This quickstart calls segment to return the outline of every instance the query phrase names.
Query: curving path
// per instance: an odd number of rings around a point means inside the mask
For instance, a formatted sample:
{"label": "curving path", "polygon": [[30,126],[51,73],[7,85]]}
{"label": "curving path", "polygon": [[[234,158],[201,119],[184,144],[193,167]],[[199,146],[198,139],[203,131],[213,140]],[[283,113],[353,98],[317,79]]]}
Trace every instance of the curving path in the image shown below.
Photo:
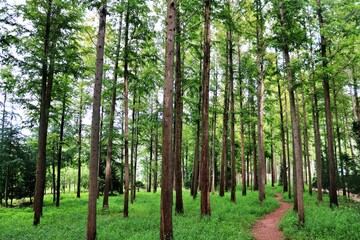
{"label": "curving path", "polygon": [[292,208],[292,204],[281,201],[281,195],[277,193],[276,194],[276,200],[280,201],[281,206],[273,212],[272,212],[266,215],[261,219],[255,222],[256,223],[252,226],[251,231],[254,236],[256,240],[279,240],[283,239],[283,235],[282,233],[278,228],[278,226],[282,217],[288,210]]}

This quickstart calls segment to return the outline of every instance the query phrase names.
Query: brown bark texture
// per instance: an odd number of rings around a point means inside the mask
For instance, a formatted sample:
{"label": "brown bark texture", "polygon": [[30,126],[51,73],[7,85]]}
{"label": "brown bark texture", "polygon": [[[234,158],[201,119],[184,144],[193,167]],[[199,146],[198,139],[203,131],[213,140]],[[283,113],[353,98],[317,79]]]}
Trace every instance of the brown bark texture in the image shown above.
{"label": "brown bark texture", "polygon": [[98,190],[97,187],[98,167],[99,155],[99,137],[101,96],[101,94],[103,71],[104,54],[105,40],[106,12],[106,6],[102,5],[99,10],[99,28],[97,45],[96,62],[95,82],[94,86],[93,105],[92,123],[90,157],[90,164],[89,175],[90,179],[88,207],[87,239],[92,240],[96,239],[96,203]]}
{"label": "brown bark texture", "polygon": [[167,15],[166,20],[167,24],[166,29],[166,39],[165,62],[164,92],[164,97],[163,102],[164,106],[163,111],[163,118],[162,125],[163,123],[162,144],[162,171],[161,192],[160,237],[162,240],[173,239],[172,221],[172,204],[173,200],[172,189],[173,160],[172,151],[172,129],[173,119],[172,115],[173,109],[173,97],[174,63],[175,26],[175,16],[176,18],[175,4],[175,0],[167,0]]}

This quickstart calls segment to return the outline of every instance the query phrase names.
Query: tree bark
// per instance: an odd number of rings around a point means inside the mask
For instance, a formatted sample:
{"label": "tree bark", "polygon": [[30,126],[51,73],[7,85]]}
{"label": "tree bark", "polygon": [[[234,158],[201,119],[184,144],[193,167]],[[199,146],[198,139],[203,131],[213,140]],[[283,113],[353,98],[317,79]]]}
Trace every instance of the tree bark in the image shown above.
{"label": "tree bark", "polygon": [[87,236],[88,240],[96,240],[96,214],[97,186],[97,182],[99,154],[99,134],[100,112],[101,98],[102,78],[104,57],[105,37],[106,15],[106,5],[102,5],[99,10],[99,27],[97,47],[96,62],[96,69],[94,89],[93,111],[92,120],[91,142],[90,161],[90,174],[89,172],[90,180],[89,192],[88,211]]}
{"label": "tree bark", "polygon": [[161,193],[161,203],[160,226],[160,238],[163,240],[173,239],[172,220],[172,204],[173,200],[172,189],[173,161],[172,150],[172,129],[173,119],[172,115],[173,109],[173,98],[172,94],[173,90],[174,70],[174,51],[175,29],[175,16],[176,18],[175,4],[174,0],[167,0],[166,35],[165,65],[164,89],[163,102],[164,106],[163,111],[163,123],[162,146],[162,170]]}
{"label": "tree bark", "polygon": [[175,93],[175,146],[175,161],[174,165],[175,179],[175,184],[176,198],[175,211],[180,214],[183,214],[184,212],[182,193],[182,168],[181,164],[182,144],[182,91],[182,69],[181,62],[182,64],[181,55],[181,43],[180,8],[180,0],[177,0],[176,5],[177,9],[175,21],[176,47],[176,63],[175,70],[176,68]]}
{"label": "tree bark", "polygon": [[116,99],[117,77],[118,79],[119,66],[120,50],[121,38],[122,16],[122,12],[119,19],[119,25],[117,42],[115,60],[114,77],[112,89],[111,105],[110,116],[108,139],[107,152],[106,164],[105,179],[104,193],[103,202],[103,208],[108,208],[109,205],[108,200],[109,191],[110,187],[111,171],[111,160],[113,144],[113,137],[114,121],[115,115]]}
{"label": "tree bark", "polygon": [[127,3],[125,19],[125,25],[124,54],[124,94],[123,92],[124,98],[124,140],[125,161],[124,165],[125,181],[124,204],[123,216],[128,218],[129,191],[129,152],[128,127],[129,123],[128,112],[128,104],[129,74],[128,70],[129,54],[129,50],[130,52],[128,40],[129,36],[129,25],[130,5],[128,0]]}
{"label": "tree bark", "polygon": [[212,194],[215,194],[215,190],[216,174],[216,153],[215,155],[216,147],[216,129],[217,109],[217,93],[218,89],[217,76],[217,68],[215,64],[215,91],[213,97],[213,114],[212,129],[213,133],[212,134],[212,177],[211,190]]}
{"label": "tree bark", "polygon": [[211,214],[210,204],[209,187],[209,141],[208,131],[209,127],[208,119],[209,105],[209,90],[210,68],[210,44],[211,40],[210,29],[210,0],[204,0],[205,6],[205,10],[204,15],[205,19],[204,34],[204,49],[203,72],[203,88],[202,117],[202,138],[201,161],[201,216],[205,215],[210,216]]}
{"label": "tree bark", "polygon": [[257,107],[258,119],[257,117],[258,137],[258,164],[259,170],[258,177],[259,201],[262,203],[265,198],[265,192],[266,170],[265,154],[264,145],[263,119],[264,113],[264,108],[265,92],[264,80],[265,74],[263,62],[264,54],[263,26],[263,21],[261,1],[257,0],[256,3],[256,37],[257,59],[257,71],[258,75],[257,80],[258,80],[257,87],[257,96],[258,102]]}
{"label": "tree bark", "polygon": [[287,70],[287,79],[289,83],[289,94],[290,100],[291,118],[293,138],[294,154],[294,160],[296,168],[296,175],[295,173],[296,181],[296,193],[298,209],[298,225],[301,226],[303,225],[305,220],[304,213],[303,188],[303,183],[302,170],[303,172],[302,163],[302,153],[300,128],[298,120],[297,111],[295,103],[294,86],[294,82],[290,65],[290,61],[288,41],[285,35],[286,25],[285,15],[283,7],[283,2],[280,0],[278,4],[279,9],[280,19],[281,25],[283,29],[283,36],[282,34],[283,42],[283,47],[285,63],[285,66]]}
{"label": "tree bark", "polygon": [[62,153],[63,138],[64,132],[65,117],[66,99],[66,93],[64,93],[63,101],[62,106],[62,112],[61,117],[60,130],[59,143],[57,159],[57,192],[56,203],[56,207],[59,207],[60,203],[60,187],[61,171]]}
{"label": "tree bark", "polygon": [[81,88],[80,95],[79,113],[79,117],[78,136],[78,170],[77,189],[77,198],[80,198],[81,182],[81,160],[82,142],[82,112],[83,104],[82,93],[83,95],[82,86]]}
{"label": "tree bark", "polygon": [[309,194],[312,195],[312,181],[311,168],[310,157],[308,141],[309,141],[308,135],[307,116],[306,108],[305,95],[303,91],[302,94],[303,113],[304,129],[304,147],[305,161],[307,161],[307,169],[304,170],[307,171],[308,183],[309,190]]}
{"label": "tree bark", "polygon": [[[289,191],[288,190],[287,171],[286,154],[285,134],[283,110],[282,97],[279,77],[277,77],[278,97],[279,101],[280,113],[281,133],[282,154],[282,173],[281,173],[283,184],[283,191],[285,192]],[[278,65],[278,63],[276,59],[276,65]],[[277,72],[278,70],[278,66],[277,67]]]}
{"label": "tree bark", "polygon": [[241,144],[241,155],[242,183],[242,196],[246,196],[246,175],[247,177],[245,158],[245,134],[244,123],[243,102],[244,97],[243,90],[243,81],[241,71],[241,59],[240,52],[241,54],[240,46],[240,42],[237,46],[238,68],[239,86],[240,106],[240,124]]}
{"label": "tree bark", "polygon": [[225,78],[224,100],[223,117],[223,121],[222,142],[222,151],[221,155],[220,172],[220,183],[219,196],[223,198],[227,183],[226,169],[227,165],[227,142],[228,120],[229,99],[228,94],[229,85],[228,76],[228,53],[229,49],[228,42],[227,43],[227,53],[226,58],[227,56],[227,62]]}
{"label": "tree bark", "polygon": [[325,104],[326,129],[327,135],[328,158],[329,164],[330,190],[329,188],[330,202],[330,208],[334,205],[338,206],[337,192],[336,171],[336,164],[334,155],[333,126],[332,121],[331,106],[330,93],[329,80],[329,76],[327,72],[327,67],[328,63],[326,53],[326,39],[323,33],[324,22],[322,14],[321,0],[317,0],[317,7],[318,7],[317,11],[319,23],[320,30],[321,44],[321,51],[323,74],[323,84]]}
{"label": "tree bark", "polygon": [[46,149],[47,135],[49,112],[50,104],[51,100],[52,82],[52,77],[49,72],[48,65],[48,59],[50,55],[50,35],[52,15],[52,0],[48,0],[47,2],[46,23],[45,27],[44,44],[42,63],[42,68],[41,72],[42,78],[41,93],[40,112],[39,129],[37,161],[36,181],[35,185],[34,206],[34,220],[33,224],[37,226],[40,222],[40,216],[42,216],[43,200],[45,187],[46,169]]}
{"label": "tree bark", "polygon": [[154,161],[154,172],[153,191],[155,194],[157,191],[157,176],[158,160],[158,129],[157,125],[158,117],[156,114],[156,127],[155,132],[156,130],[155,137],[155,144]]}
{"label": "tree bark", "polygon": [[[285,118],[286,126],[285,124],[286,142],[287,158],[288,166],[287,164],[288,174],[288,197],[290,200],[292,195],[291,192],[291,169],[290,152],[290,147],[289,134],[288,117],[288,112],[287,95],[285,90],[284,94],[285,100]],[[294,180],[295,182],[295,179]]]}
{"label": "tree bark", "polygon": [[230,131],[231,137],[230,135],[231,141],[231,202],[236,202],[236,172],[235,151],[235,122],[234,91],[234,86],[233,55],[233,51],[232,32],[231,27],[228,31],[229,59],[229,66],[230,86],[230,90],[229,88],[230,96]]}
{"label": "tree bark", "polygon": [[200,120],[200,115],[202,100],[201,93],[202,95],[202,87],[200,84],[199,88],[199,92],[198,109],[198,117],[199,117],[196,121],[197,125],[196,135],[196,139],[194,153],[193,171],[192,180],[191,194],[193,197],[194,200],[197,196],[198,183],[199,173],[199,166],[200,146]]}
{"label": "tree bark", "polygon": [[134,202],[135,183],[134,178],[135,180],[134,162],[135,149],[136,141],[135,133],[136,131],[136,118],[135,120],[136,112],[136,87],[133,94],[133,100],[132,119],[131,138],[131,144],[130,163],[130,170],[129,177],[131,182],[130,183],[130,201],[132,205]]}

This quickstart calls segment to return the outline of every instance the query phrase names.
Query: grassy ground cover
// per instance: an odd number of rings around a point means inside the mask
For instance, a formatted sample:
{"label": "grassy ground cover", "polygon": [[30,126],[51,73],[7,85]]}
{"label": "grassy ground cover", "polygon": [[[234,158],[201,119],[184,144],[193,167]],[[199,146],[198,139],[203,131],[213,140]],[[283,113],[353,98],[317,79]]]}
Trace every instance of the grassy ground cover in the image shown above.
{"label": "grassy ground cover", "polygon": [[[324,196],[324,201],[318,204],[315,191],[311,197],[307,192],[304,193],[305,207],[305,225],[299,230],[297,223],[297,214],[293,211],[288,212],[283,218],[280,224],[280,228],[284,231],[284,235],[292,240],[318,239],[329,240],[356,240],[360,239],[360,207],[359,203],[354,203],[343,197],[339,197],[339,206],[332,209],[329,206],[329,197],[326,193]],[[284,200],[288,199],[287,194],[283,194],[283,198]]]}
{"label": "grassy ground cover", "polygon": [[[266,200],[261,207],[258,200],[258,192],[249,191],[246,197],[241,196],[241,189],[238,187],[236,204],[230,203],[230,192],[224,198],[220,198],[217,193],[211,197],[212,216],[200,218],[200,198],[193,200],[188,191],[183,192],[184,199],[185,215],[174,215],[173,219],[174,235],[175,239],[219,240],[220,239],[252,239],[250,228],[251,224],[263,215],[272,211],[279,206],[272,189],[268,187]],[[45,198],[44,215],[39,226],[35,227],[32,225],[33,215],[32,208],[14,208],[8,209],[0,208],[0,239],[85,239],[86,233],[87,211],[87,197],[84,193],[81,199],[76,199],[74,194],[63,194],[60,207],[56,208],[52,201],[52,196],[46,194]],[[109,209],[102,210],[102,197],[98,201],[98,208],[97,229],[98,239],[159,239],[159,225],[160,193],[149,193],[141,191],[137,194],[136,202],[129,209],[129,219],[122,218],[123,196],[116,196],[110,197]]]}

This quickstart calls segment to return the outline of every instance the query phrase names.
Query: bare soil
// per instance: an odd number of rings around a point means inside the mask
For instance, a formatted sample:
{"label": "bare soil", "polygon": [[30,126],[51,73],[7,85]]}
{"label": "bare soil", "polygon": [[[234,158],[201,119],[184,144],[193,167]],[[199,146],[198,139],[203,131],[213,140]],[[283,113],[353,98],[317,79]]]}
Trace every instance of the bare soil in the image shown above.
{"label": "bare soil", "polygon": [[288,210],[292,208],[293,204],[292,203],[288,203],[281,201],[281,196],[280,194],[276,194],[276,198],[280,203],[281,204],[279,208],[269,214],[266,215],[261,219],[255,222],[256,223],[252,226],[251,231],[253,234],[256,240],[280,240],[284,238],[282,233],[278,228],[278,226],[282,217]]}

